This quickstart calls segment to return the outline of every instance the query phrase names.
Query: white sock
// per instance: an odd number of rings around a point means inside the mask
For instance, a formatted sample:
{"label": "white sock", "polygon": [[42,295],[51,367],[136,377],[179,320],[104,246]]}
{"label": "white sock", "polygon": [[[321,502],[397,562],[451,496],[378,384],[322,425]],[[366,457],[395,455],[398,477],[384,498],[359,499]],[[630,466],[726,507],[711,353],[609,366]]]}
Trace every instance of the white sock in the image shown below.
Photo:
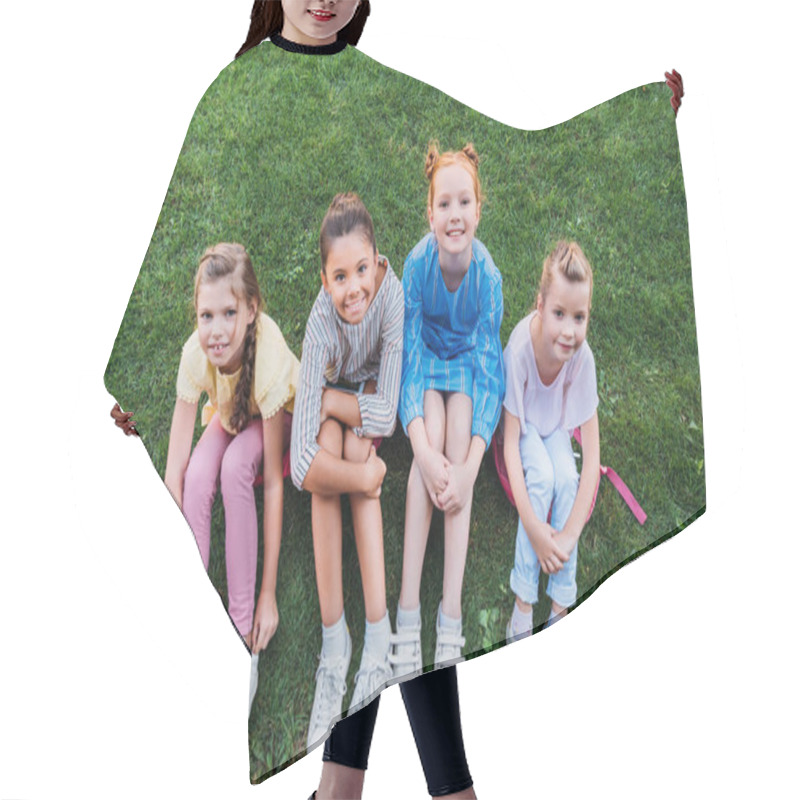
{"label": "white sock", "polygon": [[259,654],[251,654],[251,669],[249,695],[249,709],[251,709],[253,701],[257,691],[258,683],[258,672]]}
{"label": "white sock", "polygon": [[362,661],[369,657],[374,660],[380,662],[386,659],[390,645],[391,627],[388,610],[382,619],[374,623],[366,621],[365,628],[364,645],[362,655]]}
{"label": "white sock", "polygon": [[[556,621],[562,617],[562,613],[556,613],[551,609],[551,610],[547,621],[545,627],[549,627]],[[565,613],[567,612],[562,612]]]}
{"label": "white sock", "polygon": [[460,635],[462,627],[462,621],[461,617],[457,618],[453,618],[448,616],[443,612],[441,603],[440,602],[438,612],[438,623],[439,627],[446,631],[454,632]]}
{"label": "white sock", "polygon": [[526,613],[520,610],[516,602],[514,604],[511,620],[511,631],[513,635],[517,635],[527,631],[532,630],[533,616],[533,611]]}
{"label": "white sock", "polygon": [[330,626],[322,625],[322,653],[323,657],[341,658],[345,656],[347,645],[347,628],[344,611],[339,620]]}
{"label": "white sock", "polygon": [[401,608],[398,603],[396,621],[397,627],[421,627],[421,608],[419,605],[414,609],[408,610]]}

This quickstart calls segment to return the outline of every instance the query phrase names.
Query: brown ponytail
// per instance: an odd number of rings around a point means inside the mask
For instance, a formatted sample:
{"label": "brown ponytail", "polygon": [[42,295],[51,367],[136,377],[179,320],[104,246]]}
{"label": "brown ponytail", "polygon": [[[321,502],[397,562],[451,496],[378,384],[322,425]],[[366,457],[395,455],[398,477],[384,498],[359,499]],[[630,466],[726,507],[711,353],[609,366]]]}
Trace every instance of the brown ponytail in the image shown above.
{"label": "brown ponytail", "polygon": [[[280,0],[255,0],[251,12],[251,18],[249,30],[245,41],[236,54],[236,59],[266,39],[282,32],[284,19],[282,6]],[[339,33],[337,38],[346,40],[350,45],[354,46],[358,43],[370,12],[370,0],[361,0],[352,19]]]}

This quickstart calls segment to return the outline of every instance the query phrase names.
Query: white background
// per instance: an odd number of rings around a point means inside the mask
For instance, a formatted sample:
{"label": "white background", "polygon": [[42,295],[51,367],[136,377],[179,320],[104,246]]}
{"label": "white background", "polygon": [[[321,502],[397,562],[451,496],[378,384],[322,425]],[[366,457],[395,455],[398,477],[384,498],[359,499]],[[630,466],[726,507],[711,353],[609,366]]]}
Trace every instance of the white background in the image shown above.
{"label": "white background", "polygon": [[[548,632],[458,668],[468,754],[479,797],[747,798],[797,796],[797,629],[796,406],[797,228],[796,81],[789,69],[790,24],[777,3],[621,2],[524,3],[507,0],[377,0],[361,48],[375,58],[427,81],[501,121],[530,129],[553,125],[676,67],[685,76],[686,96],[678,121],[688,204],[703,389],[708,513],[683,533],[615,575],[577,612]],[[248,659],[200,566],[193,541],[139,441],[125,438],[112,424],[102,375],[195,105],[245,37],[251,0],[142,0],[124,3],[46,0],[2,6],[2,196],[2,385],[3,521],[0,545],[0,798],[306,798],[317,784],[319,751],[257,788],[248,784],[247,714]],[[425,786],[397,689],[384,693],[364,798],[424,797]]]}

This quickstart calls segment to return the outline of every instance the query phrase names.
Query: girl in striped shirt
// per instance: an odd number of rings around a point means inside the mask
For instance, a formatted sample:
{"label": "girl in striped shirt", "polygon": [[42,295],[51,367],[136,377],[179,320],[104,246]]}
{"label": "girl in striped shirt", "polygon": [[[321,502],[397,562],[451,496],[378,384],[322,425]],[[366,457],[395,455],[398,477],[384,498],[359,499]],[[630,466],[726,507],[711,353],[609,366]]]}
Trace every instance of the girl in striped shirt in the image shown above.
{"label": "girl in striped shirt", "polygon": [[391,630],[386,604],[381,505],[379,498],[386,467],[373,447],[373,438],[391,435],[395,426],[402,365],[404,310],[402,287],[387,260],[377,253],[372,220],[361,200],[354,193],[335,196],[321,226],[320,241],[322,287],[312,309],[305,333],[291,439],[292,479],[296,486],[312,493],[312,526],[317,584],[323,628],[323,644],[307,741],[310,748],[326,734],[332,719],[341,714],[352,647],[343,607],[341,494],[349,494],[364,594],[366,627],[362,657],[350,706],[359,706],[393,676],[388,656]]}
{"label": "girl in striped shirt", "polygon": [[393,660],[395,675],[405,675],[422,669],[420,594],[421,575],[433,507],[444,511],[445,554],[442,598],[436,620],[436,664],[450,662],[461,657],[461,597],[467,550],[473,487],[483,455],[498,423],[504,391],[504,378],[500,329],[503,313],[502,278],[485,246],[474,238],[480,218],[482,194],[478,171],[478,156],[471,143],[458,152],[439,153],[435,144],[430,145],[425,170],[429,182],[428,211],[430,230],[406,259],[403,276],[405,299],[405,333],[400,418],[415,452],[407,489],[403,568]]}

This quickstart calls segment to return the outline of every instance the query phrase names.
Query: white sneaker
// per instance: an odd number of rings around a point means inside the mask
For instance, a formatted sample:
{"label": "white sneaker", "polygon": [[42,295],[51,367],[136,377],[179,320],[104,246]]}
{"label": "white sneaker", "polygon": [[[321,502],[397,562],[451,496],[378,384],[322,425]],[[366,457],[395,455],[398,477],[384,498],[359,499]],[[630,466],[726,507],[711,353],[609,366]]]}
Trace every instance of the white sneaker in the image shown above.
{"label": "white sneaker", "polygon": [[346,630],[346,651],[342,657],[320,657],[320,663],[316,673],[316,689],[307,738],[308,749],[320,742],[332,726],[334,718],[341,716],[344,696],[347,690],[346,677],[352,655],[352,644],[350,634]]}
{"label": "white sneaker", "polygon": [[462,658],[462,648],[465,644],[465,639],[461,634],[461,626],[460,622],[457,630],[447,629],[440,627],[439,620],[439,614],[437,610],[436,621],[436,631],[437,637],[435,655],[435,664],[437,667],[442,666],[448,666],[455,661]]}
{"label": "white sneaker", "polygon": [[394,677],[416,676],[422,673],[421,632],[421,620],[418,620],[415,625],[405,626],[397,625],[397,633],[390,635],[390,650],[389,659]]}
{"label": "white sneaker", "polygon": [[251,654],[251,668],[249,694],[249,714],[252,708],[253,701],[257,691],[259,674],[258,672],[259,656],[258,654]]}
{"label": "white sneaker", "polygon": [[350,705],[350,709],[355,709],[387,684],[393,678],[393,669],[387,652],[382,661],[376,660],[364,653],[355,680],[355,687]]}

